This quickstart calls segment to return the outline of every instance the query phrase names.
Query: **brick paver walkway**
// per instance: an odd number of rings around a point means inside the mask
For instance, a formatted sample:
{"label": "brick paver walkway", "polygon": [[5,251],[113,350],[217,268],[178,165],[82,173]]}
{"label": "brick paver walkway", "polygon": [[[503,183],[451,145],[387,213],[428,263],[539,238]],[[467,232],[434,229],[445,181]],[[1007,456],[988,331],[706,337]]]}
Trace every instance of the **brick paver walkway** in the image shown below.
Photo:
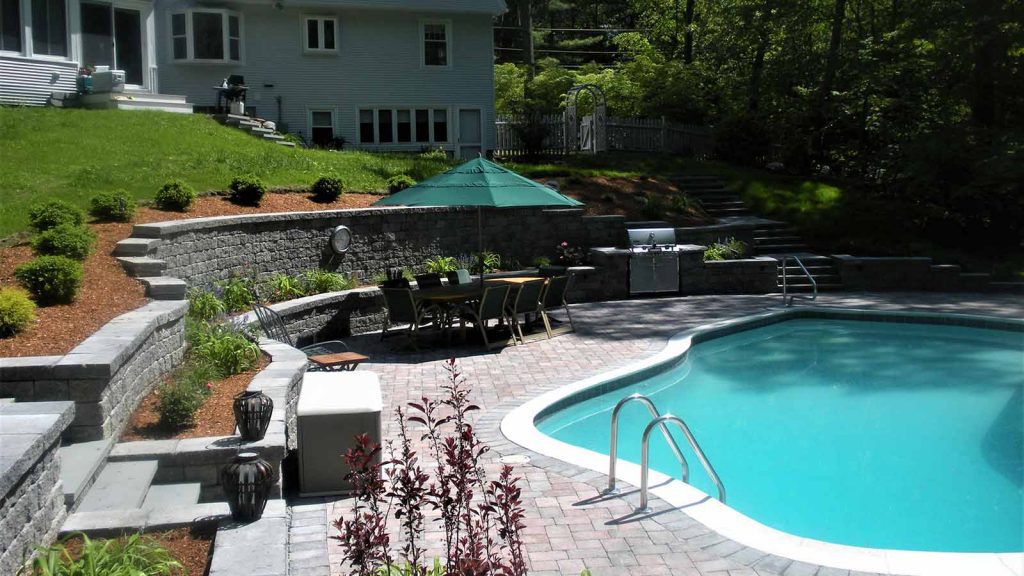
{"label": "brick paver walkway", "polygon": [[[717,320],[741,316],[780,307],[781,295],[769,296],[713,296],[635,300],[573,305],[576,333],[488,353],[470,347],[412,353],[393,350],[394,340],[382,346],[373,335],[350,339],[353,347],[373,357],[359,369],[377,371],[382,383],[386,414],[423,394],[435,397],[446,376],[441,363],[450,356],[458,357],[465,376],[474,388],[473,400],[481,406],[476,425],[481,437],[491,445],[490,468],[504,455],[529,455],[530,463],[516,467],[523,479],[526,517],[525,543],[531,575],[578,574],[586,567],[594,574],[709,576],[794,575],[843,576],[857,573],[815,566],[759,552],[726,539],[660,501],[654,500],[655,514],[634,518],[635,492],[612,497],[600,496],[605,476],[532,453],[504,439],[498,427],[507,411],[544,391],[633,362],[662,348],[667,338],[681,330]],[[290,545],[292,574],[348,574],[342,564],[340,547],[327,537],[336,533],[329,523],[349,510],[346,500],[294,501]],[[1019,296],[912,293],[887,294],[820,294],[817,305],[850,308],[934,311],[1024,317],[1024,301]],[[384,438],[395,438],[395,422],[385,417]]]}

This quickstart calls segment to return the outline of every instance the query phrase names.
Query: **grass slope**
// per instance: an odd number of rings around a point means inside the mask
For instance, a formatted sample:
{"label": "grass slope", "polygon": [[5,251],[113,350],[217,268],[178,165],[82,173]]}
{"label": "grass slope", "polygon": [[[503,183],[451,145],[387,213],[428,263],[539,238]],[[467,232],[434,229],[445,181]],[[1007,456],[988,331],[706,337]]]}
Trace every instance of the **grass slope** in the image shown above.
{"label": "grass slope", "polygon": [[412,156],[296,149],[291,149],[260,140],[232,128],[225,128],[206,116],[150,112],[0,107],[0,238],[27,229],[26,207],[42,198],[60,198],[86,208],[90,197],[98,192],[125,189],[140,199],[151,198],[160,186],[171,179],[182,179],[199,191],[224,189],[235,175],[256,174],[272,187],[305,187],[326,173],[339,175],[348,191],[373,192],[384,191],[386,178],[404,173],[418,180],[446,168],[445,162]]}

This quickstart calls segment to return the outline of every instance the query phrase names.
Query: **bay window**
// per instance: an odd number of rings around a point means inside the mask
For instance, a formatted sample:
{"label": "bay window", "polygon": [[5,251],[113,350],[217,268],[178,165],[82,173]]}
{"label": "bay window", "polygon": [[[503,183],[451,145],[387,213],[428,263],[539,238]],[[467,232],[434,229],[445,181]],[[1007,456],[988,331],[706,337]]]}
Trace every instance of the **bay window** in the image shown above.
{"label": "bay window", "polygon": [[209,62],[222,62],[241,61],[242,57],[241,39],[242,33],[241,15],[228,10],[197,8],[171,15],[172,56],[175,60]]}

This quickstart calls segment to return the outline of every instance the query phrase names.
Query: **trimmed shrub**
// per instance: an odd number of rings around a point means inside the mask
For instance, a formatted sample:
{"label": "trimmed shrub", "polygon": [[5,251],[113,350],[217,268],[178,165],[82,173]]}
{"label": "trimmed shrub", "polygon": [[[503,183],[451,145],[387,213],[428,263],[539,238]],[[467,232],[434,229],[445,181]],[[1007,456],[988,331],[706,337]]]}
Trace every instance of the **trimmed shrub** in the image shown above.
{"label": "trimmed shrub", "polygon": [[187,383],[173,381],[162,385],[158,388],[158,401],[156,409],[162,425],[169,428],[183,428],[191,426],[195,423],[195,415],[205,399],[203,389]]}
{"label": "trimmed shrub", "polygon": [[35,313],[36,305],[29,297],[29,293],[17,288],[0,288],[0,338],[10,337],[22,331],[36,319]]}
{"label": "trimmed shrub", "polygon": [[254,176],[240,176],[234,178],[229,187],[229,197],[231,201],[237,204],[253,206],[258,206],[266,192],[266,187],[260,179]]}
{"label": "trimmed shrub", "polygon": [[66,202],[59,200],[51,200],[33,205],[29,210],[29,218],[31,226],[37,231],[42,232],[63,224],[69,224],[77,226],[82,225],[85,220],[85,214],[78,208]]}
{"label": "trimmed shrub", "polygon": [[338,199],[342,195],[343,189],[343,184],[341,180],[335,177],[320,177],[314,184],[310,190],[315,201],[322,202],[332,202]]}
{"label": "trimmed shrub", "polygon": [[63,256],[40,256],[18,267],[15,271],[15,276],[19,283],[34,296],[38,304],[45,305],[60,303],[69,303],[74,300],[81,285],[83,273],[82,265],[78,262]]}
{"label": "trimmed shrub", "polygon": [[196,194],[192,187],[181,181],[176,180],[166,183],[157,193],[155,199],[156,206],[159,210],[185,212],[193,204],[196,198]]}
{"label": "trimmed shrub", "polygon": [[90,199],[90,213],[96,220],[115,222],[129,222],[133,218],[136,207],[136,201],[131,195],[121,189],[120,191],[98,194]]}
{"label": "trimmed shrub", "polygon": [[354,283],[348,278],[340,274],[319,269],[313,269],[306,272],[302,275],[302,280],[307,294],[319,294],[350,289],[354,287]]}
{"label": "trimmed shrub", "polygon": [[417,182],[409,176],[404,174],[400,174],[395,176],[390,177],[386,182],[389,193],[393,194],[400,191],[415,185]]}
{"label": "trimmed shrub", "polygon": [[214,293],[204,290],[192,288],[188,291],[187,298],[189,302],[189,308],[188,313],[189,317],[197,320],[208,321],[226,312],[226,308],[224,304]]}
{"label": "trimmed shrub", "polygon": [[75,260],[82,261],[91,253],[95,243],[95,234],[85,226],[69,224],[61,224],[42,233],[33,240],[33,249],[36,255],[43,255],[64,256]]}

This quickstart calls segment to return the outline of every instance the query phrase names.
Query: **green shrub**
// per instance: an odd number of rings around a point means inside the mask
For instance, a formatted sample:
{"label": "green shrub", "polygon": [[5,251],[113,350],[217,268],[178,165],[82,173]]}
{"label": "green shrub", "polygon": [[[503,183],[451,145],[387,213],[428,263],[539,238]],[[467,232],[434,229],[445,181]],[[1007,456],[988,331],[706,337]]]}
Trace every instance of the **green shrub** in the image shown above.
{"label": "green shrub", "polygon": [[37,231],[42,232],[64,224],[69,224],[77,226],[82,225],[85,221],[85,215],[79,208],[60,200],[50,200],[31,206],[28,213],[31,226]]}
{"label": "green shrub", "polygon": [[99,194],[91,198],[90,205],[90,214],[97,219],[101,221],[124,222],[129,222],[133,218],[136,207],[136,200],[124,190],[120,191]]}
{"label": "green shrub", "polygon": [[304,284],[301,278],[289,276],[284,274],[276,274],[264,283],[264,286],[269,293],[265,296],[272,301],[282,301],[304,296],[306,292]]}
{"label": "green shrub", "polygon": [[229,186],[229,197],[232,202],[242,205],[254,206],[258,206],[266,192],[266,187],[262,181],[257,177],[253,176],[240,176],[234,178]]}
{"label": "green shrub", "polygon": [[319,269],[312,269],[302,275],[302,279],[306,294],[319,294],[350,289],[354,287],[354,283],[348,278],[340,274]]}
{"label": "green shrub", "polygon": [[444,148],[439,146],[439,147],[426,150],[420,153],[418,157],[425,160],[440,161],[448,161],[449,157],[448,153]]}
{"label": "green shrub", "polygon": [[695,200],[685,193],[678,193],[672,197],[671,204],[674,211],[683,214],[694,211],[698,208],[699,204]]}
{"label": "green shrub", "polygon": [[665,207],[663,203],[658,198],[642,197],[640,199],[640,211],[643,218],[649,220],[659,220],[664,217]]}
{"label": "green shrub", "polygon": [[225,307],[228,312],[239,312],[246,311],[251,308],[254,301],[253,288],[253,283],[250,279],[239,276],[232,276],[228,279],[218,283],[221,293],[221,299]]}
{"label": "green shrub", "polygon": [[156,408],[161,425],[175,429],[192,426],[195,422],[195,414],[202,405],[205,399],[202,389],[175,381],[160,385],[158,389],[158,400]]}
{"label": "green shrub", "polygon": [[485,250],[481,253],[473,254],[470,268],[473,273],[477,274],[481,274],[480,266],[482,260],[483,266],[483,273],[490,273],[498,270],[501,266],[501,257],[497,253]]}
{"label": "green shrub", "polygon": [[36,319],[35,312],[36,306],[25,291],[17,288],[0,288],[0,338],[10,337],[22,331]]}
{"label": "green shrub", "polygon": [[532,263],[534,267],[538,267],[547,266],[551,265],[551,258],[544,256],[538,256],[533,259]]}
{"label": "green shrub", "polygon": [[311,189],[314,200],[321,202],[332,202],[338,199],[342,195],[343,189],[343,184],[340,179],[333,177],[320,177],[314,184]]}
{"label": "green shrub", "polygon": [[18,267],[15,271],[15,276],[19,283],[34,296],[38,304],[45,305],[60,303],[69,303],[73,301],[82,283],[83,269],[80,263],[63,256],[40,256]]}
{"label": "green shrub", "polygon": [[155,199],[156,206],[159,210],[185,212],[193,204],[196,198],[196,194],[192,187],[181,181],[176,180],[166,183],[157,193]]}
{"label": "green shrub", "polygon": [[198,325],[190,335],[192,345],[191,354],[199,361],[209,364],[225,376],[237,374],[253,368],[256,364],[259,357],[259,348],[243,330],[229,325],[203,323]]}
{"label": "green shrub", "polygon": [[720,240],[706,248],[704,255],[704,261],[711,261],[732,260],[741,259],[747,256],[749,252],[749,247],[746,243],[731,237],[724,241]]}
{"label": "green shrub", "polygon": [[[121,539],[93,540],[84,534],[73,535],[59,543],[49,547],[39,549],[38,554],[31,564],[31,575],[38,576],[178,576],[185,574],[185,569],[169,552],[150,537],[136,534]],[[81,538],[81,546],[70,544],[69,540]],[[80,550],[77,554],[71,554],[74,549]]]}
{"label": "green shrub", "polygon": [[458,261],[455,257],[437,256],[427,260],[425,263],[426,272],[443,274],[447,272],[456,270],[460,267]]}
{"label": "green shrub", "polygon": [[196,320],[209,321],[226,312],[226,308],[223,302],[212,292],[200,289],[193,288],[188,291],[187,298],[189,302],[188,316]]}
{"label": "green shrub", "polygon": [[76,260],[82,261],[91,253],[95,243],[95,234],[84,225],[62,224],[43,232],[33,239],[33,250],[36,255],[64,256]]}
{"label": "green shrub", "polygon": [[389,193],[393,194],[400,191],[415,185],[416,181],[409,176],[404,174],[401,174],[390,177],[386,182]]}

